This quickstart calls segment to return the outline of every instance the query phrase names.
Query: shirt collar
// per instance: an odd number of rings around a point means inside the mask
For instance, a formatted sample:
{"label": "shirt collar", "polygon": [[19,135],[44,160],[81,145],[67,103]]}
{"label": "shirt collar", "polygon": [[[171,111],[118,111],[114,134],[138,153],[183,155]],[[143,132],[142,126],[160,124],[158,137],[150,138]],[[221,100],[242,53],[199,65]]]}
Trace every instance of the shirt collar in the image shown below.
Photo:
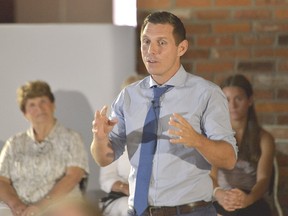
{"label": "shirt collar", "polygon": [[[56,130],[59,126],[59,124],[57,120],[56,121],[54,126],[48,135],[45,139],[46,140],[48,140],[53,137]],[[35,138],[34,130],[33,127],[30,127],[27,131],[27,133],[28,137],[29,137],[35,142],[37,142]]]}
{"label": "shirt collar", "polygon": [[[182,65],[181,65],[179,69],[172,78],[171,78],[165,83],[162,85],[168,85],[177,87],[178,86],[183,86],[187,77],[187,73]],[[153,79],[150,75],[149,77],[147,77],[146,87],[150,88],[158,85]]]}

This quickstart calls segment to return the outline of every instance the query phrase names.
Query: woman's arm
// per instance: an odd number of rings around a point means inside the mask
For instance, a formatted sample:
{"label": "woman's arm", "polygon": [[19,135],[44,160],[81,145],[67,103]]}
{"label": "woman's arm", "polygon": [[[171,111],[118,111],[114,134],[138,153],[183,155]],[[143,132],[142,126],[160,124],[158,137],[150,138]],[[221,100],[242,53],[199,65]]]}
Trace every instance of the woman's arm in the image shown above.
{"label": "woman's arm", "polygon": [[81,168],[77,167],[68,167],[64,176],[58,181],[47,195],[41,200],[33,205],[29,206],[21,216],[28,216],[36,213],[41,208],[48,204],[56,198],[58,198],[67,194],[73,190],[80,182],[85,175],[85,171]]}
{"label": "woman's arm", "polygon": [[78,167],[68,167],[64,176],[58,181],[47,195],[45,198],[46,200],[53,199],[56,197],[62,196],[67,194],[73,190],[80,182],[85,175],[85,171],[82,168]]}
{"label": "woman's arm", "polygon": [[232,211],[236,210],[237,206],[239,206],[238,200],[237,197],[237,193],[232,192],[229,190],[225,190],[218,185],[218,168],[214,166],[213,165],[210,174],[211,177],[213,182],[213,188],[214,188],[213,192],[213,196],[222,207],[227,211]]}
{"label": "woman's arm", "polygon": [[228,191],[227,190],[225,195],[223,190],[217,190],[215,196],[218,201],[226,210],[231,209],[235,209],[244,208],[254,203],[258,200],[263,197],[269,185],[271,179],[273,167],[273,161],[275,149],[275,145],[273,137],[266,131],[262,130],[261,135],[260,145],[261,151],[261,155],[257,167],[257,172],[256,183],[249,194],[247,194],[243,191],[236,188]]}
{"label": "woman's arm", "polygon": [[261,154],[257,167],[257,176],[256,183],[249,194],[247,196],[244,192],[242,195],[242,206],[240,207],[244,208],[252,204],[258,200],[263,197],[269,186],[270,181],[271,179],[273,167],[273,160],[275,152],[275,146],[274,139],[271,134],[267,132],[264,130],[262,130],[261,135],[260,146],[261,150]]}
{"label": "woman's arm", "polygon": [[121,179],[118,174],[117,169],[118,160],[115,161],[107,166],[103,167],[100,168],[100,174],[99,178],[100,184],[101,189],[107,193],[113,191],[113,184],[116,182],[121,180]]}
{"label": "woman's arm", "polygon": [[19,215],[28,207],[21,201],[12,185],[10,180],[2,176],[0,176],[0,200],[7,204],[15,216]]}
{"label": "woman's arm", "polygon": [[[123,181],[123,176],[120,176],[118,169],[118,166],[126,166],[125,160],[128,160],[128,155],[127,156],[126,150],[123,155],[117,160],[105,167],[101,167],[100,172],[100,176],[99,181],[100,179],[100,185],[101,189],[108,193],[112,191],[117,192],[121,192],[127,195],[129,195],[129,186],[127,183],[127,181]],[[126,168],[129,170],[129,167]],[[126,157],[127,157],[127,158],[123,158]]]}

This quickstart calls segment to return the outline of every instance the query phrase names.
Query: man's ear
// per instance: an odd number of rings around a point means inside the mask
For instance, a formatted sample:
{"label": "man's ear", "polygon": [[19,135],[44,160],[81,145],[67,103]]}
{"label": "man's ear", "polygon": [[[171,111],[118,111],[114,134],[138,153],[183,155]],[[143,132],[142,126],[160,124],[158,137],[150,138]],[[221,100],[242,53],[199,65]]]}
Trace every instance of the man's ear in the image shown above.
{"label": "man's ear", "polygon": [[178,48],[178,56],[183,56],[187,50],[188,48],[188,42],[186,39],[184,40],[183,41],[179,43]]}

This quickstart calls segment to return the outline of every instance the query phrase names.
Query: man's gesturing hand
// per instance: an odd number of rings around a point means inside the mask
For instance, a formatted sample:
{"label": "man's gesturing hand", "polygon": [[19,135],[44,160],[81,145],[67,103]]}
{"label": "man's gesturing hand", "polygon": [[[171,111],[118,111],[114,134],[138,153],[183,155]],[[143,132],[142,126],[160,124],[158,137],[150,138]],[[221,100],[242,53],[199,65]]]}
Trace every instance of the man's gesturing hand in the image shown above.
{"label": "man's gesturing hand", "polygon": [[94,135],[94,138],[98,140],[96,141],[101,141],[108,138],[108,135],[118,121],[117,119],[110,120],[107,116],[107,112],[108,108],[109,107],[105,106],[100,110],[102,111],[97,110],[95,113],[94,120],[92,123],[92,131]]}
{"label": "man's gesturing hand", "polygon": [[107,116],[107,106],[105,106],[100,110],[102,111],[96,111],[95,113],[94,120],[92,123],[93,140],[91,146],[91,152],[94,159],[100,166],[105,166],[113,162],[114,158],[114,152],[112,148],[111,144],[109,140],[109,134],[115,125],[119,121],[116,119],[110,120]]}
{"label": "man's gesturing hand", "polygon": [[175,127],[176,129],[177,130],[173,130],[171,129],[167,132],[175,138],[170,139],[170,142],[174,144],[183,144],[188,147],[197,147],[198,141],[199,140],[200,136],[193,128],[187,120],[180,115],[176,113],[174,113],[172,117],[171,115],[169,122],[169,125]]}

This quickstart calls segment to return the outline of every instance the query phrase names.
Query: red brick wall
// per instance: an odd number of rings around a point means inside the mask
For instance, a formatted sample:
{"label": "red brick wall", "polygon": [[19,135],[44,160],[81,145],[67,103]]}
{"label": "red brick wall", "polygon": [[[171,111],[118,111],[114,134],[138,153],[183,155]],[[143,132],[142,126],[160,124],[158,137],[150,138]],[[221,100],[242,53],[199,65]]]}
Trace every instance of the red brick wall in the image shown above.
{"label": "red brick wall", "polygon": [[[255,92],[255,101],[259,119],[266,129],[270,131],[275,137],[277,144],[277,155],[280,167],[280,185],[279,196],[282,206],[285,211],[284,215],[288,215],[288,0],[137,0],[138,14],[138,23],[141,24],[145,16],[151,12],[159,10],[166,10],[172,12],[181,18],[186,26],[188,39],[190,44],[190,48],[182,59],[182,63],[187,70],[192,73],[197,74],[218,84],[227,76],[236,73],[241,73],[247,76],[253,84]],[[138,59],[137,70],[141,73],[146,73],[138,51]]]}

